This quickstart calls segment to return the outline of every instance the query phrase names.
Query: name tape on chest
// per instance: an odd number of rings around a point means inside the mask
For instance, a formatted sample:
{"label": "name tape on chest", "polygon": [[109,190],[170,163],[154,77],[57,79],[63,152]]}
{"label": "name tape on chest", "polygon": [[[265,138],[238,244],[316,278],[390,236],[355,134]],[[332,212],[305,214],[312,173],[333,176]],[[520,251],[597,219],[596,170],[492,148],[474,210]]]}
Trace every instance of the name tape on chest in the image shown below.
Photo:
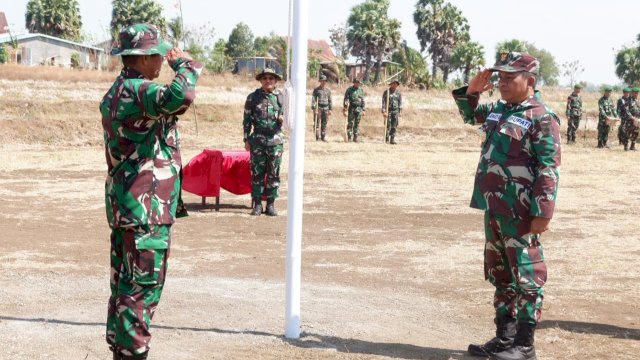
{"label": "name tape on chest", "polygon": [[497,113],[491,113],[487,116],[487,120],[490,121],[499,121],[502,115],[503,114]]}
{"label": "name tape on chest", "polygon": [[526,130],[527,130],[531,127],[532,123],[528,120],[512,115],[506,121],[509,123],[517,125],[521,127]]}

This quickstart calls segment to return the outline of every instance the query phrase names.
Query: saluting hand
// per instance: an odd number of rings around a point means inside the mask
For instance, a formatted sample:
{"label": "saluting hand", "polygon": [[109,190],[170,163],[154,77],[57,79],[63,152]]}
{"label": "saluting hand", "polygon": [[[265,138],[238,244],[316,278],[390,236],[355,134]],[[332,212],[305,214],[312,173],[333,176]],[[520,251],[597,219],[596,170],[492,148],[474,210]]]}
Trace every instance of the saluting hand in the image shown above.
{"label": "saluting hand", "polygon": [[188,60],[192,60],[192,58],[185,52],[181,49],[177,47],[173,47],[165,56],[165,57],[170,65],[172,65],[180,58]]}
{"label": "saluting hand", "polygon": [[481,93],[488,90],[493,89],[493,85],[490,80],[493,73],[493,71],[488,69],[484,69],[471,80],[468,86],[466,94]]}

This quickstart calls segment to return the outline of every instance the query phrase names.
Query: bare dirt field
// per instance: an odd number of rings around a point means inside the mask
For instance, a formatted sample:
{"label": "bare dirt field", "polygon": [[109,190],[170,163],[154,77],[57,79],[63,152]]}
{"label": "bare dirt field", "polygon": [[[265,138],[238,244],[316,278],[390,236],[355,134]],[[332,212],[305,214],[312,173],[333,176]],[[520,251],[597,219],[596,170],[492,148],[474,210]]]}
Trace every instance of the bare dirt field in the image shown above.
{"label": "bare dirt field", "polygon": [[[382,144],[382,120],[378,108],[383,88],[367,88],[369,111],[363,122],[364,143],[344,144],[340,135],[341,113],[334,113],[328,144],[312,141],[310,130],[306,141],[302,258],[302,337],[298,340],[284,339],[284,310],[288,145],[285,154],[279,218],[249,217],[249,197],[223,193],[221,212],[200,204],[199,196],[185,194],[190,216],[175,223],[166,289],[153,322],[151,359],[472,359],[465,353],[468,343],[484,341],[492,336],[492,287],[482,279],[482,213],[468,207],[481,136],[476,127],[464,126],[447,92],[404,90],[407,103],[396,146]],[[98,101],[110,85],[109,76],[86,75],[67,82],[36,71],[21,78],[11,76],[17,69],[0,69],[0,312],[0,359],[111,359],[104,339],[109,263],[109,232],[104,211],[103,188],[105,167]],[[611,134],[612,149],[595,150],[595,103],[599,94],[584,95],[589,110],[586,141],[580,128],[578,145],[563,146],[559,199],[551,231],[542,237],[549,271],[542,321],[536,336],[539,359],[640,359],[640,240],[638,236],[640,209],[639,152],[624,152]],[[198,135],[191,111],[182,120],[184,163],[206,147],[230,149],[241,147],[241,117],[244,98],[258,83],[227,77],[205,78],[198,92]],[[567,93],[561,89],[543,93],[551,106],[562,114]],[[334,103],[339,104],[345,87],[334,86]]]}

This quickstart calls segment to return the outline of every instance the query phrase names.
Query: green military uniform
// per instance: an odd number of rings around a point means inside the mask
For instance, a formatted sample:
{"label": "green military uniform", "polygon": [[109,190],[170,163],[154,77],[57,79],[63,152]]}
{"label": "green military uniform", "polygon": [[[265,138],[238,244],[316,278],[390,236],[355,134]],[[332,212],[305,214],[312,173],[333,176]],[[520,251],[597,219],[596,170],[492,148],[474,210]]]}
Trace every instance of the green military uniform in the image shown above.
{"label": "green military uniform", "polygon": [[619,145],[623,145],[625,142],[624,124],[625,126],[626,115],[628,112],[629,93],[631,92],[631,88],[626,86],[623,90],[623,96],[618,99],[616,106],[616,112],[620,120],[620,123],[618,127],[618,135]]}
{"label": "green military uniform", "polygon": [[347,130],[347,135],[348,141],[352,141],[357,142],[359,134],[359,124],[365,111],[365,96],[363,88],[360,86],[361,82],[358,78],[354,78],[354,85],[348,88],[345,93],[344,100],[344,111],[348,113]]}
{"label": "green military uniform", "polygon": [[[385,134],[385,142],[392,144],[396,144],[395,137],[399,123],[399,119],[402,108],[402,94],[397,88],[394,90],[390,89],[385,90],[382,97],[382,112],[387,115]],[[400,84],[395,79],[392,83]]]}
{"label": "green military uniform", "polygon": [[[263,195],[267,200],[267,215],[277,216],[274,206],[274,201],[279,196],[280,174],[280,167],[284,150],[285,138],[282,132],[282,117],[284,113],[284,98],[282,93],[275,88],[271,93],[259,88],[247,97],[244,108],[243,130],[244,136],[244,141],[249,143],[251,154],[251,164],[252,188],[251,192],[254,208],[253,215],[259,215],[262,208],[260,203]],[[266,68],[256,76],[257,81],[267,74],[275,76],[278,80],[282,79],[274,70]]]}
{"label": "green military uniform", "polygon": [[568,143],[575,142],[576,140],[576,132],[579,127],[580,122],[582,114],[582,101],[578,91],[583,87],[579,84],[574,85],[574,92],[567,98],[566,114],[568,121],[567,133],[567,137]]}
{"label": "green military uniform", "polygon": [[[626,139],[629,144],[629,150],[636,150],[635,144],[639,134],[640,128],[636,124],[636,120],[640,118],[640,104],[638,100],[638,94],[640,91],[640,87],[633,87],[632,90],[628,106],[629,114],[628,118],[626,122]],[[625,145],[625,151],[627,148],[626,143]]]}
{"label": "green military uniform", "polygon": [[[135,359],[146,359],[151,338],[150,324],[162,293],[170,247],[171,227],[175,220],[181,189],[180,173],[181,163],[177,115],[183,114],[195,98],[195,85],[203,66],[191,59],[179,58],[169,63],[177,75],[169,85],[155,84],[135,69],[126,65],[100,103],[108,174],[105,185],[105,198],[107,219],[111,230],[111,295],[108,302],[106,339],[114,353],[114,360],[126,356]],[[172,47],[160,38],[157,28],[146,23],[126,27],[119,35],[120,46],[113,49],[112,55],[165,55]]]}
{"label": "green military uniform", "polygon": [[610,130],[611,126],[611,119],[617,117],[613,102],[610,98],[610,96],[612,89],[610,86],[606,86],[604,89],[605,94],[599,99],[598,104],[599,109],[598,134],[598,148],[608,147],[607,143]]}
{"label": "green military uniform", "polygon": [[322,84],[314,89],[312,95],[312,109],[314,112],[314,128],[316,140],[326,141],[326,135],[328,119],[332,110],[332,105],[331,90],[326,85],[327,76],[321,74],[320,80]]}

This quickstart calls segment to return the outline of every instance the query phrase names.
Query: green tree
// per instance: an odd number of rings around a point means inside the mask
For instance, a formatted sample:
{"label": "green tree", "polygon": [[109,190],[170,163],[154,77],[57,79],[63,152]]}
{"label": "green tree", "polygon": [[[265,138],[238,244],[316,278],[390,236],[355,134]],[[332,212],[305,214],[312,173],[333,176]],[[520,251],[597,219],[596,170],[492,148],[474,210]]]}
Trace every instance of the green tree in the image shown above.
{"label": "green tree", "polygon": [[179,42],[184,40],[184,31],[182,19],[179,17],[175,17],[168,22],[167,27],[168,33],[167,35],[168,39],[173,45],[175,47],[179,46]]}
{"label": "green tree", "polygon": [[79,69],[80,67],[80,54],[75,52],[71,54],[70,59],[70,64],[71,68],[75,69]]}
{"label": "green tree", "polygon": [[368,82],[370,70],[372,66],[372,63],[375,59],[376,67],[375,83],[379,81],[380,75],[381,64],[384,59],[393,53],[400,41],[400,20],[388,18],[389,0],[366,0],[365,2],[352,8],[351,13],[348,19],[347,39],[351,54],[363,60],[365,65],[364,82]]}
{"label": "green tree", "polygon": [[347,32],[348,24],[343,24],[341,25],[335,25],[329,30],[330,36],[330,40],[334,49],[336,53],[336,56],[346,60],[349,54],[349,44],[347,38]]}
{"label": "green tree", "polygon": [[477,42],[467,41],[459,44],[455,47],[451,55],[451,64],[454,68],[462,71],[463,75],[463,82],[468,85],[469,81],[469,78],[472,71],[477,70],[485,66],[484,47]]}
{"label": "green tree", "polygon": [[245,24],[241,22],[237,24],[230,34],[226,47],[227,55],[233,58],[253,56],[254,36],[250,28]]}
{"label": "green tree", "polygon": [[640,50],[636,47],[624,47],[615,54],[615,74],[627,84],[637,84],[640,80]]}
{"label": "green tree", "polygon": [[552,54],[546,50],[537,48],[536,46],[526,41],[513,39],[501,42],[496,45],[496,52],[495,56],[496,60],[500,58],[500,54],[504,52],[511,52],[511,51],[528,53],[538,59],[540,63],[538,74],[539,79],[546,85],[555,86],[558,84],[558,78],[560,71]]}
{"label": "green tree", "polygon": [[189,54],[191,54],[195,59],[204,64],[208,61],[210,57],[215,36],[215,30],[211,23],[207,22],[208,23],[195,27],[191,27],[184,31],[184,38],[185,48]]}
{"label": "green tree", "polygon": [[445,83],[451,70],[450,57],[453,50],[459,43],[469,41],[469,26],[467,20],[458,8],[441,0],[419,0],[416,5],[416,10],[414,13],[414,21],[418,28],[416,33],[421,45],[421,51],[427,50],[431,57],[432,61],[432,79],[435,80],[437,68],[442,69],[443,79]]}
{"label": "green tree", "polygon": [[392,56],[392,62],[399,63],[403,70],[399,80],[404,84],[409,86],[416,85],[428,87],[429,74],[426,60],[420,53],[419,51],[408,46],[406,41],[402,41],[404,42]]}
{"label": "green tree", "polygon": [[9,60],[9,54],[7,50],[4,45],[0,45],[0,64],[4,64],[8,62]]}
{"label": "green tree", "polygon": [[113,39],[117,39],[120,32],[125,27],[138,23],[148,23],[157,26],[160,32],[164,35],[166,34],[166,21],[162,14],[163,8],[160,4],[153,0],[112,0],[112,17],[110,27]]}
{"label": "green tree", "polygon": [[231,71],[233,67],[233,62],[226,54],[226,41],[223,39],[219,39],[215,44],[213,50],[211,51],[210,58],[206,65],[208,69],[216,73],[221,73]]}
{"label": "green tree", "polygon": [[78,41],[82,40],[81,30],[82,26],[82,22],[78,2],[77,0],[29,0],[25,14],[25,27],[32,33],[39,33],[69,40]]}

